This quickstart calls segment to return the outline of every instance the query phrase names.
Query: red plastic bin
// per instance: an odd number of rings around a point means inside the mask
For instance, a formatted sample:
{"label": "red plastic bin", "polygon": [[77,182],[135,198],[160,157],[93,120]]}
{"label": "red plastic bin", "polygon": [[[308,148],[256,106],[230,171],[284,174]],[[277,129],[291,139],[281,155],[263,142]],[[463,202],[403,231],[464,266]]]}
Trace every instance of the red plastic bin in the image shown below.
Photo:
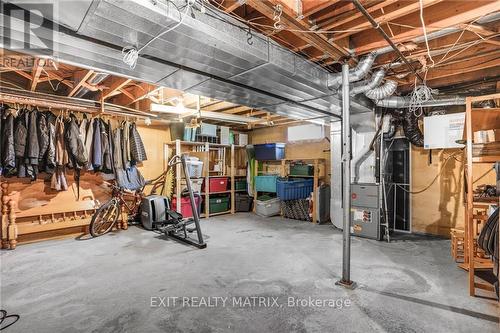
{"label": "red plastic bin", "polygon": [[[210,193],[227,191],[229,182],[227,177],[211,177],[209,181],[209,189]],[[204,191],[206,191],[205,188]]]}
{"label": "red plastic bin", "polygon": [[[181,213],[184,218],[193,217],[191,206],[190,199],[189,197],[182,197],[181,200]],[[198,213],[200,213],[201,203],[201,199],[199,196],[195,196],[195,202],[198,209]],[[177,209],[177,199],[175,196],[172,200],[172,209],[175,210]]]}

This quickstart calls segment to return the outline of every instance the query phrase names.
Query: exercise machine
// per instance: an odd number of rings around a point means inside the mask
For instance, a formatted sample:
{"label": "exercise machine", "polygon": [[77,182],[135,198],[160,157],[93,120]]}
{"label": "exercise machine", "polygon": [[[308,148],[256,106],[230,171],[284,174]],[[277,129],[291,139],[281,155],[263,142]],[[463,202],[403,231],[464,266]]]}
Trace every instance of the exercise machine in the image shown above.
{"label": "exercise machine", "polygon": [[[158,195],[151,195],[143,198],[141,205],[141,221],[142,225],[145,229],[164,233],[166,236],[199,248],[206,248],[207,245],[204,240],[200,225],[199,214],[195,199],[195,194],[193,191],[188,169],[186,155],[176,155],[168,162],[168,167],[173,167],[178,164],[182,164],[183,172],[185,176],[188,194],[189,194],[192,212],[192,218],[185,218],[178,212],[170,208],[170,201],[167,197]],[[196,239],[190,236],[196,231]]]}

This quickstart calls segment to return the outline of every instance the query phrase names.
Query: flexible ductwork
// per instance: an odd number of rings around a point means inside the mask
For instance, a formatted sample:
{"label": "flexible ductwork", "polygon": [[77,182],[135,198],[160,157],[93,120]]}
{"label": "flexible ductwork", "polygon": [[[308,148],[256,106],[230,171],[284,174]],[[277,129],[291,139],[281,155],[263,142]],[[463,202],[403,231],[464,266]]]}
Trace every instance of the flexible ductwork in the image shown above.
{"label": "flexible ductwork", "polygon": [[[366,76],[370,70],[375,60],[376,56],[374,53],[370,53],[359,62],[357,66],[353,69],[349,71],[349,82],[355,82],[360,80]],[[331,89],[337,89],[341,86],[342,82],[342,77],[341,73],[334,73],[329,75],[328,82],[328,87]]]}
{"label": "flexible ductwork", "polygon": [[385,80],[387,81],[382,85],[376,88],[370,90],[365,93],[365,97],[366,96],[371,99],[376,101],[381,100],[392,95],[396,90],[397,86],[398,85],[396,81],[389,80]]}
{"label": "flexible ductwork", "polygon": [[424,138],[423,134],[418,125],[418,118],[411,112],[406,112],[404,115],[402,120],[404,133],[407,139],[413,144],[418,147],[423,147],[424,143]]}
{"label": "flexible ductwork", "polygon": [[[457,96],[442,96],[422,103],[421,106],[424,107],[446,106],[459,105],[465,105],[465,97]],[[391,108],[408,108],[410,105],[410,98],[408,97],[393,96],[383,99],[377,100],[375,101],[376,105],[380,107]]]}
{"label": "flexible ductwork", "polygon": [[380,85],[385,75],[385,70],[381,69],[380,69],[372,75],[371,79],[366,81],[359,85],[353,87],[350,92],[352,96],[359,94],[367,92],[370,90],[374,89]]}

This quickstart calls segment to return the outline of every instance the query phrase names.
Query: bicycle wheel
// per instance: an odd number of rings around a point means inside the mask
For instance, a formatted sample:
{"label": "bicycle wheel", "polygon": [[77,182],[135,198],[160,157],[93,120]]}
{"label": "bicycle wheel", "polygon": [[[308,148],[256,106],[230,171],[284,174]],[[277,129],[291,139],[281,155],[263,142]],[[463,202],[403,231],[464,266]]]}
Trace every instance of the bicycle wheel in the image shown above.
{"label": "bicycle wheel", "polygon": [[111,199],[99,208],[94,214],[91,221],[89,228],[90,234],[94,237],[102,236],[110,231],[116,223],[120,214],[120,206],[118,200],[114,199]]}

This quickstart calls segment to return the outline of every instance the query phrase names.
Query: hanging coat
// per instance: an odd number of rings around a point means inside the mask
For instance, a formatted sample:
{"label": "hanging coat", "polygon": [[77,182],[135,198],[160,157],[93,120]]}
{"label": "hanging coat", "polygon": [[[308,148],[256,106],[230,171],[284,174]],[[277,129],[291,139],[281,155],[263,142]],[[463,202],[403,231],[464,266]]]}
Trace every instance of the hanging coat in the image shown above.
{"label": "hanging coat", "polygon": [[65,130],[64,122],[62,118],[58,116],[55,123],[55,160],[57,166],[65,166],[68,162],[68,156],[66,148],[64,136]]}
{"label": "hanging coat", "polygon": [[10,175],[15,170],[16,164],[16,156],[14,146],[14,117],[11,112],[7,108],[2,115],[3,120],[2,121],[1,144],[2,148],[2,158],[1,163],[3,167],[3,175]]}
{"label": "hanging coat", "polygon": [[38,135],[39,130],[38,127],[38,110],[33,110],[29,112],[28,129],[27,147],[25,159],[26,163],[33,166],[37,166],[39,157],[40,150],[39,146]]}
{"label": "hanging coat", "polygon": [[25,154],[27,146],[28,131],[27,124],[28,115],[27,113],[28,111],[23,109],[19,111],[18,115],[15,120],[14,127],[14,148],[16,160],[15,163],[17,170],[17,177],[23,178],[27,176],[27,172],[25,162]]}
{"label": "hanging coat", "polygon": [[89,119],[91,120],[88,120],[87,130],[85,138],[85,147],[88,155],[87,170],[93,170],[93,143],[94,123],[94,119]]}
{"label": "hanging coat", "polygon": [[47,114],[44,112],[38,112],[38,132],[37,130],[38,138],[39,153],[38,155],[39,163],[37,164],[45,164],[44,161],[45,155],[46,155],[49,143],[49,131],[47,121]]}
{"label": "hanging coat", "polygon": [[69,121],[65,130],[65,134],[64,138],[66,142],[68,152],[68,156],[72,166],[76,169],[81,169],[86,165],[87,161],[84,150],[85,150],[84,145],[81,139],[79,126],[74,115],[71,115]]}
{"label": "hanging coat", "polygon": [[85,115],[84,116],[79,125],[79,133],[80,139],[83,144],[83,150],[85,158],[87,161],[88,163],[88,152],[85,145],[85,142],[87,130],[88,121]]}
{"label": "hanging coat", "polygon": [[147,160],[147,157],[143,142],[137,129],[135,123],[130,124],[130,150],[132,162],[135,164]]}
{"label": "hanging coat", "polygon": [[55,170],[56,164],[56,131],[55,127],[56,117],[50,112],[48,112],[47,115],[48,138],[48,142],[47,151],[45,157],[45,165],[46,163],[45,171],[52,174]]}
{"label": "hanging coat", "polygon": [[129,138],[130,132],[129,126],[130,128],[130,124],[128,121],[124,121],[122,126],[121,141],[122,154],[123,166],[124,169],[128,169],[130,166],[131,157],[130,154],[130,142]]}
{"label": "hanging coat", "polygon": [[95,119],[94,122],[93,142],[92,145],[93,150],[92,155],[93,165],[93,169],[99,169],[102,165],[102,153],[101,132],[101,128],[99,119]]}
{"label": "hanging coat", "polygon": [[112,173],[113,166],[111,162],[112,157],[111,156],[112,153],[111,150],[110,140],[108,126],[103,120],[100,120],[101,124],[100,123],[101,135],[101,142],[102,162],[101,171],[105,173]]}

